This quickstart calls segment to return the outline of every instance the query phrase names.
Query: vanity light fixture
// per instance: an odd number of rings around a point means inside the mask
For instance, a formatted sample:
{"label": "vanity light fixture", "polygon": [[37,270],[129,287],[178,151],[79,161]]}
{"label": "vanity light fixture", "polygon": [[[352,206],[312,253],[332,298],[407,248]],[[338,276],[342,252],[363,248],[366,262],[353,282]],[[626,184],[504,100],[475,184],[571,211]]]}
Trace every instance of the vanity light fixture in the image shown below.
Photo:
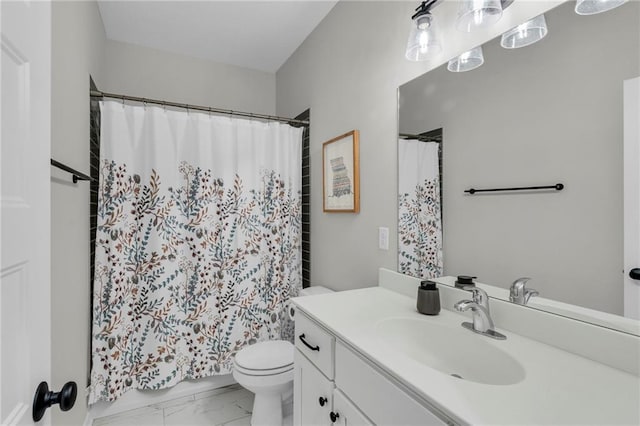
{"label": "vanity light fixture", "polygon": [[405,56],[408,60],[415,61],[421,61],[430,59],[441,52],[442,48],[437,31],[434,18],[430,11],[438,0],[432,0],[428,1],[424,1],[415,9],[416,13],[411,18],[411,29],[406,49]]}
{"label": "vanity light fixture", "polygon": [[477,68],[481,66],[484,62],[482,47],[478,46],[450,60],[448,63],[447,69],[452,72],[464,72],[472,70]]}
{"label": "vanity light fixture", "polygon": [[580,15],[591,15],[600,13],[605,12],[622,5],[628,1],[626,0],[578,0],[575,7],[575,12]]}
{"label": "vanity light fixture", "polygon": [[547,35],[548,31],[544,14],[542,14],[524,23],[519,25],[504,33],[501,38],[501,46],[504,48],[511,49],[525,47],[539,41]]}
{"label": "vanity light fixture", "polygon": [[471,32],[476,29],[489,26],[499,21],[502,16],[503,8],[502,0],[461,0],[458,12],[456,24],[457,29],[464,32]]}

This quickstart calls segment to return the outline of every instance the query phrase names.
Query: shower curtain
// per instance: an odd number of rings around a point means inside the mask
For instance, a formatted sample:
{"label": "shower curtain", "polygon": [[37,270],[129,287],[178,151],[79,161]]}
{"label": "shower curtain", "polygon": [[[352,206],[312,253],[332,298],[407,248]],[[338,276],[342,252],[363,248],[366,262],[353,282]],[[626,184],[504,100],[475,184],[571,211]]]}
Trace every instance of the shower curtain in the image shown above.
{"label": "shower curtain", "polygon": [[443,271],[441,210],[439,158],[439,144],[435,142],[427,142],[411,139],[399,139],[399,191],[398,258],[399,272],[420,278],[427,279],[441,276]]}
{"label": "shower curtain", "polygon": [[301,147],[302,129],[274,122],[269,123],[106,101],[101,103],[101,146],[93,303],[92,364],[89,404],[101,400],[112,401],[130,389],[160,389],[172,386],[181,380],[230,373],[234,354],[246,344],[282,337],[286,301],[301,289]]}

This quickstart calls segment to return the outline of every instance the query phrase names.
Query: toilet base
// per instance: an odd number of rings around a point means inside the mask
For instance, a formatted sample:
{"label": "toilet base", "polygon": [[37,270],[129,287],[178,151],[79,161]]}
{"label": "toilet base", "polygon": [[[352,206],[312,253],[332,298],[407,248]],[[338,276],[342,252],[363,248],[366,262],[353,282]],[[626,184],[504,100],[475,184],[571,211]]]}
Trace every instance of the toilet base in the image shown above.
{"label": "toilet base", "polygon": [[282,395],[279,393],[261,393],[255,395],[251,420],[251,426],[279,426],[283,424],[282,407]]}

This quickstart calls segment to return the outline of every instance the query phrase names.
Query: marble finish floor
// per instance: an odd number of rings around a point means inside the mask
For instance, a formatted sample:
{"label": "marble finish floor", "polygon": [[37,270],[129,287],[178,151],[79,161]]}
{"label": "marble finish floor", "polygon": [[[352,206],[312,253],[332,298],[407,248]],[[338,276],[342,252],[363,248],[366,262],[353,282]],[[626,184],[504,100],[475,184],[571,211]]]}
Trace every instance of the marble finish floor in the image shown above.
{"label": "marble finish floor", "polygon": [[93,426],[250,426],[251,412],[254,398],[252,393],[237,385],[227,387],[197,394],[105,417],[98,418],[93,421]]}

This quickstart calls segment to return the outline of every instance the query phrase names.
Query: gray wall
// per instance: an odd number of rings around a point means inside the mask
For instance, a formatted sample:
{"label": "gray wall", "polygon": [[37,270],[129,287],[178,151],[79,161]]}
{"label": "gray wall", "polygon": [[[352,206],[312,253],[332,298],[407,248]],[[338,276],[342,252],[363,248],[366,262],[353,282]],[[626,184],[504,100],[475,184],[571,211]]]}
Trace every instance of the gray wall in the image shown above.
{"label": "gray wall", "polygon": [[275,74],[212,62],[115,41],[107,40],[106,47],[104,81],[98,88],[104,91],[206,106],[265,114],[275,114],[275,95],[276,87]]}
{"label": "gray wall", "polygon": [[[403,59],[409,18],[417,2],[340,2],[279,71],[276,75],[201,61],[106,40],[95,2],[59,2],[53,4],[53,76],[52,157],[83,171],[88,171],[89,103],[88,92],[90,74],[102,90],[254,112],[293,116],[311,106],[312,112],[312,283],[342,289],[375,285],[379,266],[394,268],[396,264],[396,244],[392,237],[389,251],[377,250],[377,227],[386,226],[396,235],[396,183],[397,87],[442,63],[445,59],[468,49],[549,8],[551,4],[542,2],[515,2],[497,26],[475,34],[462,36],[446,29],[445,49],[440,58],[428,63],[411,63]],[[53,387],[58,390],[66,380],[75,380],[81,387],[76,408],[66,414],[54,409],[54,424],[82,424],[86,410],[83,391],[88,370],[89,308],[89,189],[87,184],[68,185],[69,175],[52,169],[52,293]],[[321,143],[354,128],[361,131],[361,214],[322,214]],[[451,23],[455,14],[454,2],[443,2],[435,12],[445,26]]]}
{"label": "gray wall", "polygon": [[[444,200],[444,258],[446,275],[470,274],[478,276],[480,281],[506,287],[517,277],[528,276],[534,279],[530,284],[545,297],[623,315],[622,85],[624,80],[640,75],[640,2],[631,3],[602,15],[583,17],[574,13],[572,4],[565,4],[546,14],[550,34],[542,41],[526,48],[511,50],[502,49],[497,38],[484,46],[485,64],[476,70],[457,74],[448,72],[444,66],[400,87],[400,131],[418,133],[438,128],[444,128]],[[561,181],[567,188],[561,192],[516,194],[464,195],[464,189],[554,184]]]}
{"label": "gray wall", "polygon": [[[53,3],[52,21],[52,157],[85,173],[89,173],[89,79],[91,75],[99,89],[113,92],[265,114],[275,114],[275,74],[209,62],[132,45],[106,40],[98,8],[95,2],[57,1]],[[63,413],[57,409],[52,410],[54,424],[81,425],[87,413],[85,389],[89,368],[90,309],[89,230],[89,186],[87,182],[71,183],[69,174],[52,168],[52,215],[51,219],[52,235],[52,321],[52,389],[59,390],[66,381],[75,380],[79,387],[78,399],[73,410]]]}
{"label": "gray wall", "polygon": [[[312,285],[323,285],[336,289],[348,289],[376,285],[378,267],[396,268],[397,200],[397,87],[439,65],[445,60],[489,39],[551,7],[548,2],[515,2],[496,26],[473,34],[459,34],[453,27],[457,2],[442,2],[434,12],[443,32],[444,50],[440,57],[430,62],[410,63],[404,57],[411,15],[418,2],[340,1],[276,74],[277,82],[277,111],[279,115],[292,115],[311,107],[311,251]],[[322,213],[322,142],[353,129],[360,129],[360,158],[361,208],[359,214]],[[378,250],[377,235],[379,226],[389,227],[391,237],[389,251]]]}
{"label": "gray wall", "polygon": [[[89,273],[89,185],[86,181],[73,185],[68,174],[52,168],[51,195],[51,225],[52,233],[51,248],[52,322],[52,382],[49,387],[57,391],[69,380],[76,381],[79,387],[77,403],[73,410],[65,413],[56,408],[52,410],[52,424],[77,425],[82,424],[87,412],[85,393],[89,364],[90,290]],[[91,73],[98,84],[103,78],[103,57],[105,37],[101,19],[95,2],[56,2],[52,2],[52,158],[89,174],[89,79]]]}

